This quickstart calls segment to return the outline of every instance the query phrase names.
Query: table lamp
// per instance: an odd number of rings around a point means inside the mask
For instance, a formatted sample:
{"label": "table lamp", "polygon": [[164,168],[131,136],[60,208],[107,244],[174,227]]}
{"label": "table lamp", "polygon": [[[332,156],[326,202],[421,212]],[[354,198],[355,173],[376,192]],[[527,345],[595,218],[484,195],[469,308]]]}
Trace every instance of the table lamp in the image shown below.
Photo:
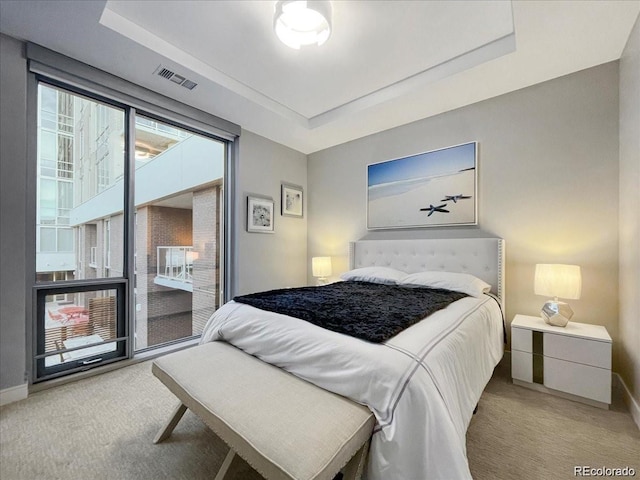
{"label": "table lamp", "polygon": [[325,284],[328,276],[331,276],[332,272],[331,257],[312,257],[312,275],[318,278],[318,284],[321,285]]}
{"label": "table lamp", "polygon": [[558,298],[571,299],[579,299],[581,294],[581,274],[580,267],[575,265],[553,264],[537,264],[535,271],[534,291],[536,295],[542,295],[555,298],[552,300],[548,300],[544,305],[541,312],[541,316],[547,324],[556,326],[565,327],[573,314],[571,307],[565,302],[558,301]]}

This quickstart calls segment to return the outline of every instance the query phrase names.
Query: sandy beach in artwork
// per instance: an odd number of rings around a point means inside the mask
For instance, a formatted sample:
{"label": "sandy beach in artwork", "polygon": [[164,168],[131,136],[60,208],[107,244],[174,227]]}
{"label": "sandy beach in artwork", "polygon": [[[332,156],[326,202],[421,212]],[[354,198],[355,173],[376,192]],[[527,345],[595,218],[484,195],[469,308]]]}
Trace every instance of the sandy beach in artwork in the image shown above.
{"label": "sandy beach in artwork", "polygon": [[[368,187],[368,228],[406,227],[448,224],[467,224],[475,222],[475,169],[469,169],[456,173],[406,181],[391,182]],[[427,208],[432,205],[437,207],[446,204],[443,208],[450,213],[435,212],[429,217],[429,211],[420,211],[421,208]],[[446,196],[454,196],[463,195],[472,197],[467,199],[445,200]]]}

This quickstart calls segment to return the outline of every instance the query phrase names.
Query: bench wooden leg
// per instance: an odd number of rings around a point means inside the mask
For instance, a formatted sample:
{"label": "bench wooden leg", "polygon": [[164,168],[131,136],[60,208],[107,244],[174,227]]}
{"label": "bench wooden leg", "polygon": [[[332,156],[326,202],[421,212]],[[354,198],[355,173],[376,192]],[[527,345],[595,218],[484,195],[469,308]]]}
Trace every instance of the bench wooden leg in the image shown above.
{"label": "bench wooden leg", "polygon": [[184,404],[180,403],[173,413],[170,419],[165,426],[161,428],[156,436],[153,441],[154,444],[160,443],[169,437],[176,426],[184,414],[187,408]]}
{"label": "bench wooden leg", "polygon": [[214,480],[223,480],[227,472],[228,471],[235,456],[235,453],[233,449],[229,449],[229,451],[226,456]]}
{"label": "bench wooden leg", "polygon": [[360,480],[363,474],[366,463],[368,453],[369,445],[369,441],[367,441],[356,453],[342,470],[343,476],[343,480]]}

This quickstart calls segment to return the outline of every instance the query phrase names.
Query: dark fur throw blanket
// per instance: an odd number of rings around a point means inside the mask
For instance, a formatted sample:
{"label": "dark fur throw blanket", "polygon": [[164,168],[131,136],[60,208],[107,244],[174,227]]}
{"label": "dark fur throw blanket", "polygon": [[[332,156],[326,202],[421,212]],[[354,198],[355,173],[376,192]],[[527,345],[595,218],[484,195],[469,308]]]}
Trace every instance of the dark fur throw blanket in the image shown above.
{"label": "dark fur throw blanket", "polygon": [[453,302],[467,296],[466,294],[442,289],[388,285],[354,281],[345,281],[317,287],[305,287],[275,290],[234,297],[235,302],[247,304],[263,310],[279,313],[304,320],[326,329],[376,343],[385,341],[434,312],[444,308]]}

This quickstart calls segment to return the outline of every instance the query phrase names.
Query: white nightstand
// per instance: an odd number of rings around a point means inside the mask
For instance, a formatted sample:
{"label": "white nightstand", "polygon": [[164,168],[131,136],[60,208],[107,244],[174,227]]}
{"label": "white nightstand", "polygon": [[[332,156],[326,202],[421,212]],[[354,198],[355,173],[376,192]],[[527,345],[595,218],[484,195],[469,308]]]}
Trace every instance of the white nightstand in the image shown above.
{"label": "white nightstand", "polygon": [[611,401],[611,363],[612,341],[607,331],[603,326],[569,322],[566,327],[557,327],[546,324],[540,317],[516,315],[511,324],[511,350],[512,376],[514,384],[557,395],[591,405],[607,409]]}

